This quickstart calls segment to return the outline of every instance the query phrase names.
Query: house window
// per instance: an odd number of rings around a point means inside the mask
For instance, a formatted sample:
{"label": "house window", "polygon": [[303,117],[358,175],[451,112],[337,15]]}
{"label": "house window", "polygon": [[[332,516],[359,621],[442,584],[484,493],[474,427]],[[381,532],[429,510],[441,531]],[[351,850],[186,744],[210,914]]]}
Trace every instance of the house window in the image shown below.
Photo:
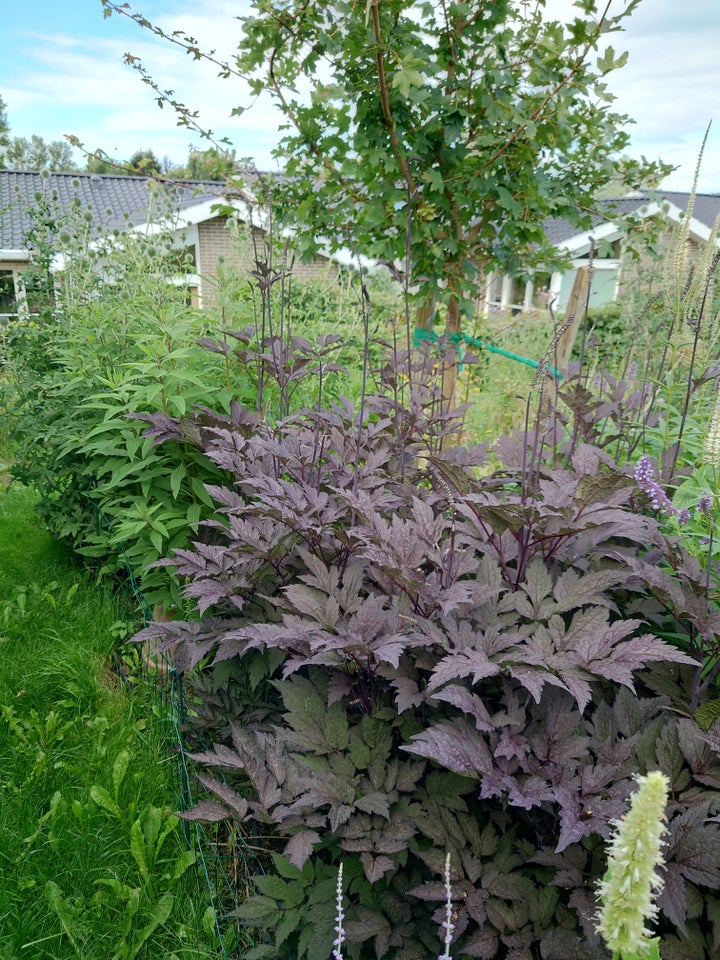
{"label": "house window", "polygon": [[6,323],[17,316],[18,310],[13,270],[0,270],[0,323]]}
{"label": "house window", "polygon": [[525,297],[527,282],[525,278],[517,277],[511,277],[509,301],[509,305],[513,310],[521,309],[525,303]]}
{"label": "house window", "polygon": [[550,287],[552,278],[550,273],[535,273],[533,280],[533,285],[532,306],[537,309],[547,310],[549,305],[550,297]]}
{"label": "house window", "polygon": [[487,300],[488,304],[496,307],[500,307],[502,303],[503,276],[499,274],[493,273],[489,275],[488,282]]}

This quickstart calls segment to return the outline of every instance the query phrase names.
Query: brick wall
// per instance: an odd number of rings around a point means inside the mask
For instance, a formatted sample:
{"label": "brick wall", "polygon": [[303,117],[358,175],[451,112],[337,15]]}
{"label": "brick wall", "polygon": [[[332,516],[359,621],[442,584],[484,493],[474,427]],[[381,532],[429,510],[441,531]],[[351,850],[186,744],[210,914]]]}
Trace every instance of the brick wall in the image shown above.
{"label": "brick wall", "polygon": [[[226,266],[231,265],[244,273],[255,269],[255,258],[254,241],[260,257],[264,257],[264,232],[256,227],[252,227],[252,235],[247,225],[240,224],[237,228],[229,224],[227,218],[219,216],[198,224],[197,271],[205,277],[216,276],[218,269],[218,263],[221,259]],[[303,263],[296,259],[293,264],[292,276],[304,280],[317,279],[324,280],[337,278],[338,272],[337,263],[326,258],[319,258],[309,263]],[[206,300],[212,300],[212,294],[207,285],[204,292]]]}

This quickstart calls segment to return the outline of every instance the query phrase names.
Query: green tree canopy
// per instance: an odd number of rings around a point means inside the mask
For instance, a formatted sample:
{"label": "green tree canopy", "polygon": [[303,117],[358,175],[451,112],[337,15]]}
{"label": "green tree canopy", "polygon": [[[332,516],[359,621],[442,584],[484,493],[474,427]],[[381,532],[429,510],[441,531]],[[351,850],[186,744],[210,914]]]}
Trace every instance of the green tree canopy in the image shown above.
{"label": "green tree canopy", "polygon": [[30,138],[10,136],[10,125],[5,101],[0,95],[0,169],[8,169],[36,171],[42,170],[63,171],[73,171],[78,169],[73,157],[72,150],[68,142],[62,141],[46,142],[42,136],[33,134]]}
{"label": "green tree canopy", "polygon": [[235,150],[223,150],[213,147],[203,151],[191,149],[186,166],[171,171],[172,176],[183,176],[188,179],[211,181],[225,181],[234,175],[237,163],[235,156]]}
{"label": "green tree canopy", "polygon": [[161,173],[162,169],[161,161],[157,157],[151,149],[143,149],[135,152],[130,158],[127,165],[129,174],[136,175],[157,175]]}
{"label": "green tree canopy", "polygon": [[4,135],[6,135],[9,131],[9,123],[7,113],[7,108],[4,100],[0,94],[0,144],[2,144]]}
{"label": "green tree canopy", "polygon": [[[123,5],[103,0],[107,13],[123,13],[184,48],[196,59],[203,57],[219,65],[222,77],[240,77],[255,95],[269,94],[285,120],[277,152],[287,176],[272,182],[273,196],[286,218],[302,229],[296,237],[310,256],[322,247],[347,248],[401,268],[426,298],[437,293],[458,311],[471,311],[482,268],[488,263],[513,273],[542,261],[549,253],[541,222],[548,216],[563,217],[577,226],[588,226],[601,188],[618,174],[629,189],[659,171],[656,165],[624,158],[629,118],[614,111],[606,78],[627,60],[607,43],[640,1],[629,0],[620,14],[611,14],[612,0],[577,0],[575,17],[565,24],[548,16],[545,0],[364,0],[253,0],[253,16],[243,17],[237,57],[227,64],[200,50],[192,37],[169,35]],[[179,110],[180,121],[192,126],[194,113],[154,87]],[[127,55],[128,61],[143,71],[137,57]]]}
{"label": "green tree canopy", "polygon": [[43,137],[33,134],[30,138],[20,137],[9,137],[3,149],[3,157],[4,165],[10,169],[37,171],[42,170],[61,171],[76,171],[78,167],[73,157],[72,150],[69,144],[63,141],[45,141]]}

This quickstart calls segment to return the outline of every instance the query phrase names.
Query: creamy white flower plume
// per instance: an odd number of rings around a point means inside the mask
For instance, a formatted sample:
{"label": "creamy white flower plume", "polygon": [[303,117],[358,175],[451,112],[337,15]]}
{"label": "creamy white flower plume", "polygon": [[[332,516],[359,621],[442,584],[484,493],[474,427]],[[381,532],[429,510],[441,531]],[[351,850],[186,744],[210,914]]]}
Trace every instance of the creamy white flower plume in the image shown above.
{"label": "creamy white flower plume", "polygon": [[668,797],[669,781],[663,773],[656,771],[637,778],[638,789],[632,798],[627,815],[614,823],[615,831],[611,844],[607,872],[599,888],[601,907],[598,918],[597,930],[616,957],[643,957],[651,946],[646,922],[656,917],[657,909],[654,901],[664,882],[656,869],[662,864],[662,844],[665,831],[664,812]]}

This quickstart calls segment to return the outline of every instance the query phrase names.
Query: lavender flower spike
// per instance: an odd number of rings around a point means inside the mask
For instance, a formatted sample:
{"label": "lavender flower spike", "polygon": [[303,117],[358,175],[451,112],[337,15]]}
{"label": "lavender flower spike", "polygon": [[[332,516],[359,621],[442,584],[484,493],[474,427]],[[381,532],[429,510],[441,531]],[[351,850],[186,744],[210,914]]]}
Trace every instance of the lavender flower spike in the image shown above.
{"label": "lavender flower spike", "polygon": [[650,457],[645,453],[637,463],[635,470],[635,479],[640,489],[650,497],[653,508],[657,510],[664,510],[672,515],[678,512],[656,480]]}

